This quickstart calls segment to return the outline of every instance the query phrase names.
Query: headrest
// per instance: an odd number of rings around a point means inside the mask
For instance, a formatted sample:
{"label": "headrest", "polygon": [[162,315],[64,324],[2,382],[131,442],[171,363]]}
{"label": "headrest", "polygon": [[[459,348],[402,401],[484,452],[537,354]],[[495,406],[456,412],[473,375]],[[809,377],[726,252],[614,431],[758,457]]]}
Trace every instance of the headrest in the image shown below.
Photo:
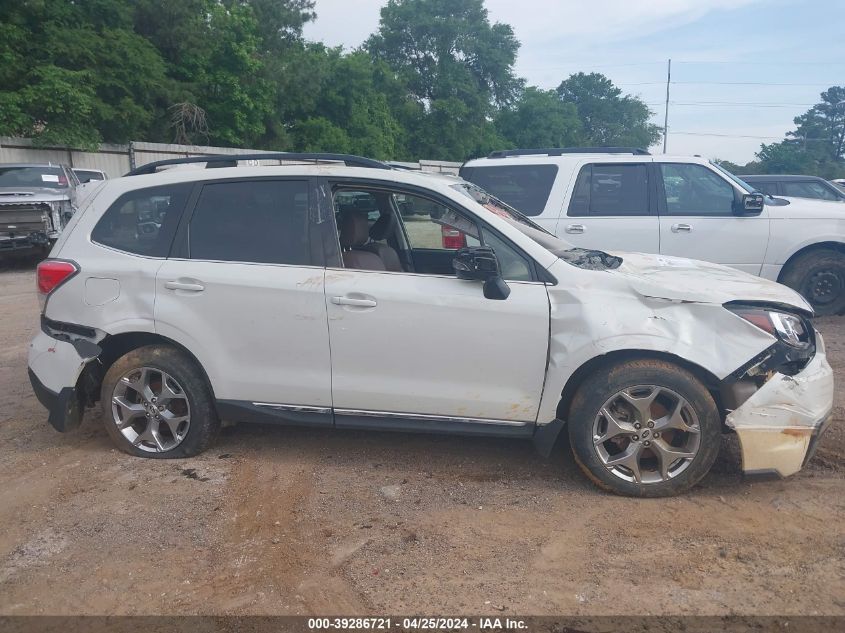
{"label": "headrest", "polygon": [[350,210],[343,213],[341,219],[341,225],[339,238],[342,249],[356,248],[360,247],[367,243],[369,238],[367,214]]}
{"label": "headrest", "polygon": [[385,239],[389,233],[392,227],[394,218],[392,214],[387,214],[385,215],[381,215],[369,229],[369,237],[375,241],[380,241]]}

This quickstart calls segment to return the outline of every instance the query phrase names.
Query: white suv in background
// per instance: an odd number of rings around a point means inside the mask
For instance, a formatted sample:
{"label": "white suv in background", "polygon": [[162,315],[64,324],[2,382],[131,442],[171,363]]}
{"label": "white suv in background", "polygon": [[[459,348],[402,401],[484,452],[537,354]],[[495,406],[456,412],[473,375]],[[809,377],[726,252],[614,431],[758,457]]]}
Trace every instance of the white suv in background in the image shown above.
{"label": "white suv in background", "polygon": [[[100,401],[106,430],[120,450],[147,458],[192,456],[209,446],[222,420],[531,438],[546,456],[565,425],[577,461],[596,484],[625,495],[660,496],[684,491],[703,478],[716,458],[722,432],[738,433],[745,473],[790,475],[803,467],[830,416],[834,384],[821,336],[811,327],[811,307],[790,288],[717,265],[652,255],[608,253],[571,247],[469,182],[401,171],[369,159],[339,155],[265,154],[260,159],[325,161],[321,164],[156,170],[173,164],[257,159],[253,156],[169,160],[147,165],[124,177],[97,183],[36,273],[42,301],[41,330],[30,345],[29,374],[36,396],[49,410],[49,423],[62,432],[79,426],[84,410]],[[461,249],[442,248],[443,227],[466,236]]]}
{"label": "white suv in background", "polygon": [[461,169],[460,175],[510,204],[548,230],[576,246],[612,251],[616,250],[663,254],[714,262],[786,284],[800,292],[820,315],[845,313],[845,216],[839,206],[821,201],[765,197],[765,205],[748,199],[756,190],[709,160],[698,157],[650,155],[644,150],[625,148],[569,148],[557,149],[498,151],[485,158],[468,161]]}

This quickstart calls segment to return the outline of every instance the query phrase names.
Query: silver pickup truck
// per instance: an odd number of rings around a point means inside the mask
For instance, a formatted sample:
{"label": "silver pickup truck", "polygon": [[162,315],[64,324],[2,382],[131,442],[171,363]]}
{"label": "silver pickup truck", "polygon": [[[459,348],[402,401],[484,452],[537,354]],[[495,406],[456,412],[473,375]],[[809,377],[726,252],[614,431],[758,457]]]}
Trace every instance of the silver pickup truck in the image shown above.
{"label": "silver pickup truck", "polygon": [[13,252],[41,249],[48,251],[76,209],[76,189],[80,182],[71,169],[61,165],[43,164],[0,164],[0,257]]}

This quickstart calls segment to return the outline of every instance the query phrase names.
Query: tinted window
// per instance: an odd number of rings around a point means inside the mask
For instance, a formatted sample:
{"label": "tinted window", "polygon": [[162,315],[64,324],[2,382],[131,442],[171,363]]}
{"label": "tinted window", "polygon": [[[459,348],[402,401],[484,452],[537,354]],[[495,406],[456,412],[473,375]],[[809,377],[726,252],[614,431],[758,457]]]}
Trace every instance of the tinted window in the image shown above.
{"label": "tinted window", "polygon": [[467,180],[474,183],[526,215],[533,216],[541,214],[545,207],[558,170],[556,165],[504,165],[485,167],[466,167],[461,170],[461,176]]}
{"label": "tinted window", "polygon": [[663,179],[667,212],[671,215],[702,215],[706,216],[731,215],[733,210],[734,196],[733,186],[711,170],[696,164],[677,164],[661,163],[660,168]]}
{"label": "tinted window", "polygon": [[0,171],[0,187],[27,188],[67,188],[69,184],[67,175],[61,167],[19,166],[1,166]]}
{"label": "tinted window", "polygon": [[78,178],[81,183],[85,183],[94,180],[103,180],[104,178],[103,174],[97,171],[92,170],[74,169],[73,172]]}
{"label": "tinted window", "polygon": [[778,190],[777,183],[768,181],[766,182],[750,182],[754,189],[760,192],[775,196],[779,195]]}
{"label": "tinted window", "polygon": [[828,190],[823,184],[812,181],[784,181],[782,185],[785,196],[811,198],[829,200],[839,200],[838,196],[834,193]]}
{"label": "tinted window", "polygon": [[167,257],[180,217],[192,187],[190,183],[178,184],[138,190],[123,195],[108,209],[92,231],[92,240],[103,245],[136,254],[157,257]]}
{"label": "tinted window", "polygon": [[190,221],[189,232],[189,254],[192,259],[221,261],[310,265],[308,234],[308,186],[306,181],[242,181],[206,184],[203,188]]}
{"label": "tinted window", "polygon": [[647,166],[643,164],[596,164],[584,166],[581,170],[575,185],[570,203],[568,215],[575,216],[597,215],[602,216],[616,216],[649,215]]}

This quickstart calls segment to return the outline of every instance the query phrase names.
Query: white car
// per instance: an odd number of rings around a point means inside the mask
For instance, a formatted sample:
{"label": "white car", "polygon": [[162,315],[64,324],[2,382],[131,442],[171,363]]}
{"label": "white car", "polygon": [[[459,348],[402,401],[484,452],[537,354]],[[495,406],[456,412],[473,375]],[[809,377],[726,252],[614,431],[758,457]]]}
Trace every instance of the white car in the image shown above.
{"label": "white car", "polygon": [[495,152],[486,158],[469,161],[461,168],[461,175],[523,212],[539,224],[577,246],[687,257],[722,264],[785,284],[799,291],[820,315],[845,313],[845,217],[839,204],[799,198],[765,198],[765,204],[747,204],[755,189],[704,158],[656,155],[630,148],[579,148],[573,149],[515,150]]}
{"label": "white car", "polygon": [[[100,402],[107,432],[121,450],[142,457],[167,458],[195,455],[210,445],[222,420],[530,438],[546,456],[563,428],[568,432],[576,460],[595,483],[618,493],[639,496],[668,496],[690,488],[708,472],[718,453],[721,433],[736,432],[742,447],[742,469],[749,474],[792,475],[808,460],[833,408],[833,380],[821,336],[811,327],[811,307],[792,289],[727,267],[659,255],[613,254],[571,247],[472,184],[453,178],[432,178],[355,156],[284,154],[289,159],[341,160],[346,163],[156,171],[158,163],[97,185],[36,273],[43,306],[40,331],[31,344],[28,367],[33,388],[56,430],[67,431],[79,426],[84,410]],[[443,227],[465,236],[462,249],[442,248]],[[401,214],[402,206],[430,209],[428,216]]]}

